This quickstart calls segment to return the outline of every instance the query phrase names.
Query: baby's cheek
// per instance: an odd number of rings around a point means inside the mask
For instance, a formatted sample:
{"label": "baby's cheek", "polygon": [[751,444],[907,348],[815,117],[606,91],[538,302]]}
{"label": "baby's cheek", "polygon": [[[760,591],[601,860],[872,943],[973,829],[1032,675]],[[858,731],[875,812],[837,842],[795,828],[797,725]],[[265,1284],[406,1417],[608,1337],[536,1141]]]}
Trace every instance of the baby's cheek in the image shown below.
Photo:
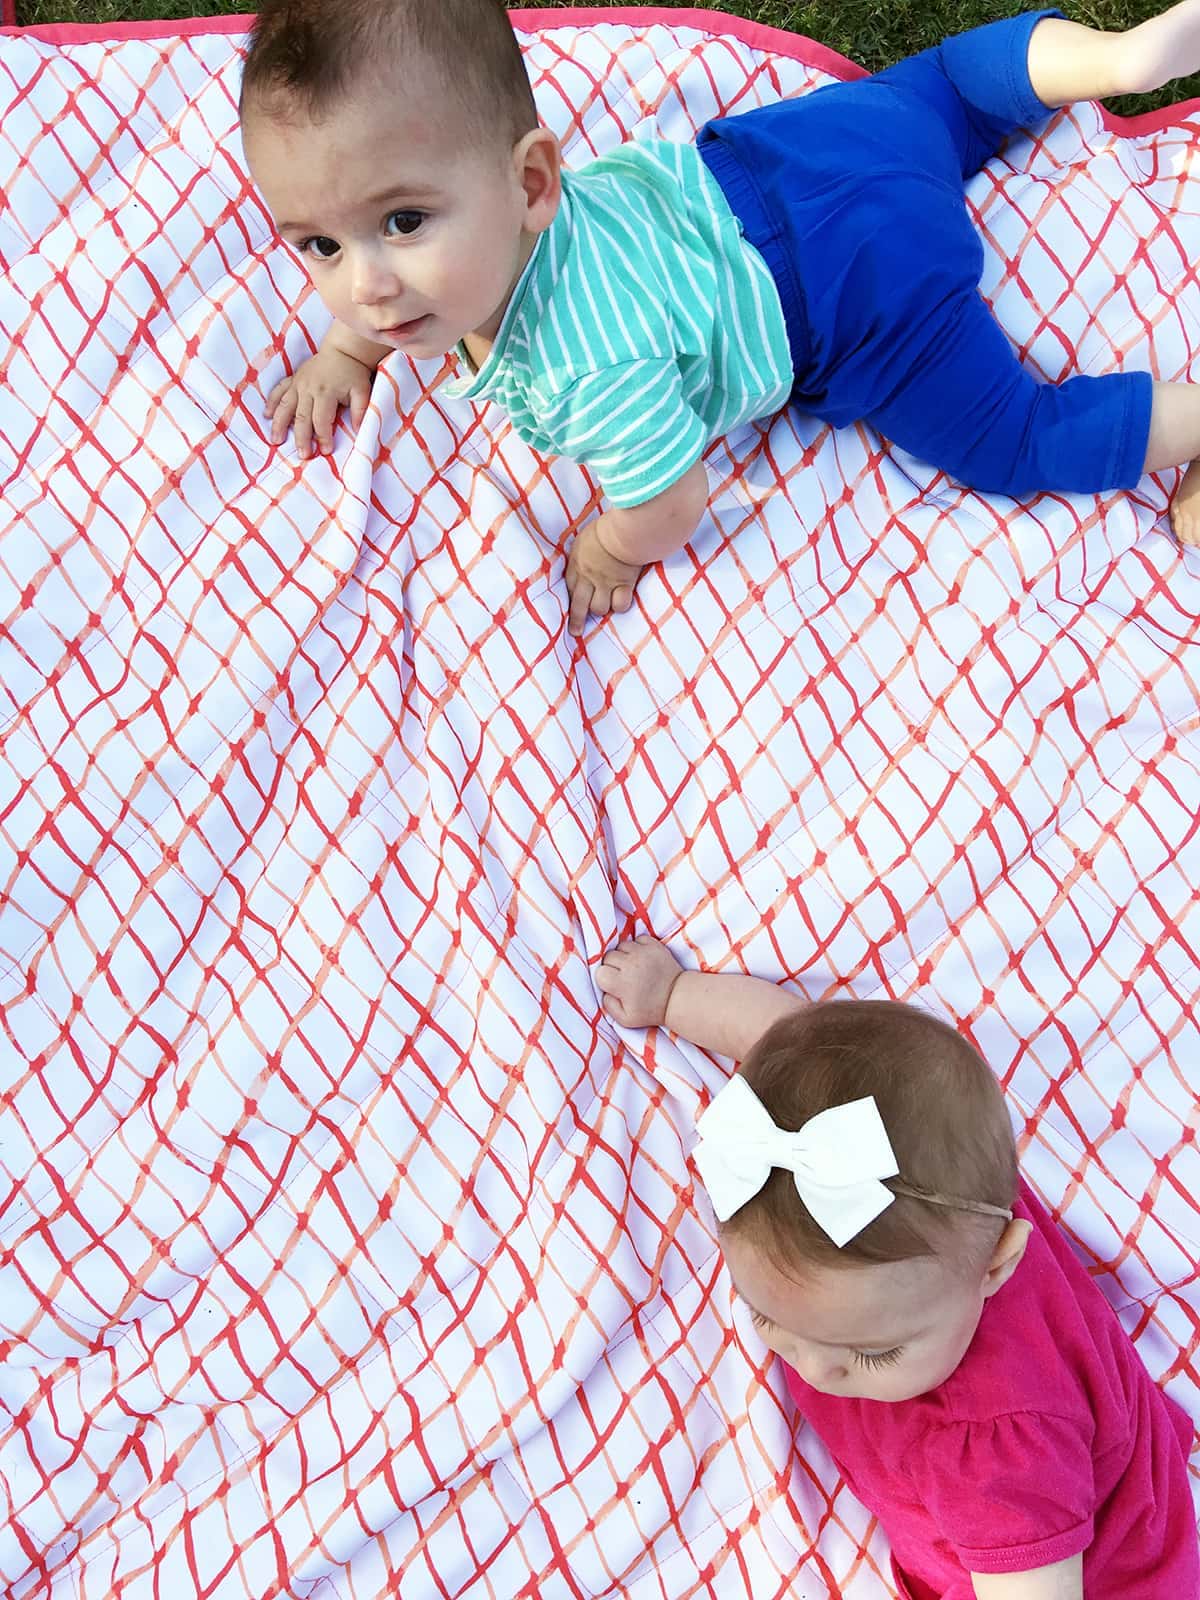
{"label": "baby's cheek", "polygon": [[960,1364],[964,1352],[958,1340],[951,1346],[941,1345],[914,1358],[907,1369],[906,1379],[910,1389],[907,1398],[928,1392],[938,1387],[950,1377]]}
{"label": "baby's cheek", "polygon": [[760,1332],[769,1352],[783,1361],[803,1377],[803,1363],[800,1352],[797,1348],[795,1342],[778,1333]]}
{"label": "baby's cheek", "polygon": [[318,298],[330,309],[335,309],[346,302],[346,296],[339,292],[339,282],[336,276],[328,273],[317,273],[308,269],[309,284]]}

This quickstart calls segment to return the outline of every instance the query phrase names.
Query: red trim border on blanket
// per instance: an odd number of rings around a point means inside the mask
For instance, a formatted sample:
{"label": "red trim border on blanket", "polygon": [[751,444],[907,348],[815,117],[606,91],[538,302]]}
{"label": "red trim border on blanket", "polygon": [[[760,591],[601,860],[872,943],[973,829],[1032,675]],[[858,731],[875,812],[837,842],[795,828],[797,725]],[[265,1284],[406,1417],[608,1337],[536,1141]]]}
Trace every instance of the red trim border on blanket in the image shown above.
{"label": "red trim border on blanket", "polygon": [[[618,7],[582,6],[514,9],[509,11],[515,27],[527,32],[610,23],[626,25],[667,24],[692,28],[707,34],[731,36],[753,48],[785,55],[844,80],[866,75],[865,69],[815,40],[726,13],[672,6],[640,6]],[[16,33],[50,44],[66,45],[132,38],[150,38],[215,33],[241,33],[247,30],[253,13],[238,13],[169,21],[137,21],[90,24],[45,24],[20,27],[15,23],[15,0],[0,0],[0,34]],[[1127,118],[1100,107],[1104,126],[1117,136],[1131,136],[1152,133],[1200,115],[1199,98]]]}

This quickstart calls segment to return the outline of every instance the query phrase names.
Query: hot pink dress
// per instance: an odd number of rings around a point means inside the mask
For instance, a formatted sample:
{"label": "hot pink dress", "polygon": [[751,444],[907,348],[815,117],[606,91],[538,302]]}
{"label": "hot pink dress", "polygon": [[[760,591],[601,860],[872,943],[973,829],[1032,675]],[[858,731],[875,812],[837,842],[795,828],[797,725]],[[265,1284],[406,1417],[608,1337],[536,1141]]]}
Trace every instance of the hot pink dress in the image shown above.
{"label": "hot pink dress", "polygon": [[987,1303],[976,1335],[958,1369],[938,1388],[909,1402],[889,1403],[824,1396],[786,1367],[789,1388],[800,1410],[827,1446],[856,1496],[875,1514],[891,1539],[897,1584],[909,1600],[974,1600],[970,1572],[1007,1575],[1053,1564],[1082,1551],[1085,1600],[1200,1600],[1200,1552],[1186,1465],[1194,1430],[1186,1413],[1154,1384],[1113,1311],[1043,1207],[1023,1183],[1015,1213],[1034,1225],[1026,1253],[1014,1275]]}

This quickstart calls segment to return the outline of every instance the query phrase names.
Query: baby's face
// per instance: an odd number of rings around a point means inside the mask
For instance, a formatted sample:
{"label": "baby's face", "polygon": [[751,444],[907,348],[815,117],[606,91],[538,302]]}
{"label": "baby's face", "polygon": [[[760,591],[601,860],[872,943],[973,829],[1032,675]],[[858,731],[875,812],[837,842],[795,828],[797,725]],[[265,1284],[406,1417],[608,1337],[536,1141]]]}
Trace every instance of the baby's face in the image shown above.
{"label": "baby's face", "polygon": [[722,1243],[736,1289],[762,1339],[812,1387],[828,1395],[890,1402],[907,1400],[936,1388],[958,1367],[976,1331],[988,1292],[984,1275],[965,1274],[935,1259],[832,1269],[806,1269],[801,1277],[790,1277],[747,1241],[727,1237]]}
{"label": "baby's face", "polygon": [[299,113],[281,118],[249,107],[243,120],[243,140],[249,166],[281,237],[298,253],[319,295],[334,316],[360,336],[420,358],[441,357],[469,334],[490,345],[535,239],[525,228],[527,201],[511,148],[499,142],[492,148],[464,139],[443,96],[374,90],[344,97],[326,119],[314,123]]}

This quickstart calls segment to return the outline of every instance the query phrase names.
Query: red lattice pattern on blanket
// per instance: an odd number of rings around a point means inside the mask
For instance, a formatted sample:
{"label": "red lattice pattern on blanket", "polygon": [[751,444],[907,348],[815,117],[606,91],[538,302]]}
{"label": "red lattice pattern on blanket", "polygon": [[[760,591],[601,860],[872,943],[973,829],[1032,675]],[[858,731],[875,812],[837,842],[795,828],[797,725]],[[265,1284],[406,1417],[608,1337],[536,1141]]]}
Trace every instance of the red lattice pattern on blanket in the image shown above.
{"label": "red lattice pattern on blanket", "polygon": [[[1111,498],[1048,497],[1028,507],[967,495],[859,428],[835,435],[790,414],[712,447],[712,512],[688,550],[644,578],[636,611],[572,644],[564,633],[563,546],[596,497],[583,471],[534,458],[496,413],[437,398],[438,371],[389,361],[360,434],[306,466],[265,443],[260,397],[319,338],[325,319],[249,188],[236,132],[238,34],[0,42],[4,521],[0,533],[0,944],[3,1576],[13,1600],[164,1595],[369,1600],[882,1596],[891,1592],[884,1544],[793,1411],[731,1295],[685,1158],[695,1115],[728,1068],[659,1035],[622,1037],[600,1016],[589,970],[613,938],[650,928],[691,959],[828,991],[921,998],[970,1032],[1005,1079],[1030,1176],[1078,1240],[1152,1371],[1197,1415],[1197,1200],[1200,569],[1163,531],[1169,478]],[[1200,354],[1200,131],[1192,120],[1121,136],[1086,106],[1008,150],[969,191],[989,250],[985,288],[1027,361],[1049,376],[1128,363],[1180,378]],[[805,44],[685,17],[525,15],[540,107],[576,162],[637,132],[685,138],[711,113],[805,90],[821,79]]]}

